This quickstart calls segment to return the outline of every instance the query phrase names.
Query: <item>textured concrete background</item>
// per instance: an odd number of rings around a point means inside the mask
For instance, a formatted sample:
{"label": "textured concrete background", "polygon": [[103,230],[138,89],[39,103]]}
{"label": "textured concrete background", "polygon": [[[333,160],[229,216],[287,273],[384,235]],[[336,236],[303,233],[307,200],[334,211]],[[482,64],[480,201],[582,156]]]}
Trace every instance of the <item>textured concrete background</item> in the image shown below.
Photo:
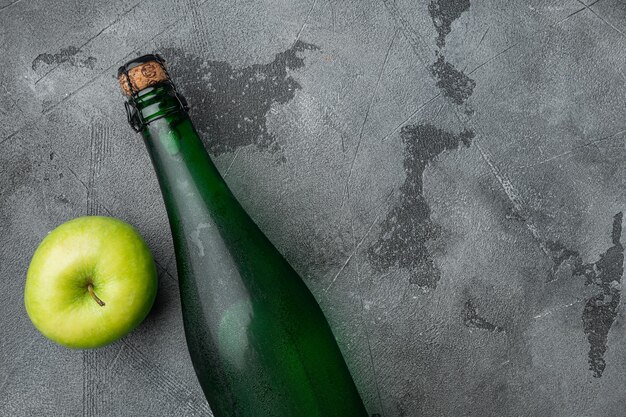
{"label": "textured concrete background", "polygon": [[[326,312],[371,415],[386,416],[626,416],[626,338],[621,297],[623,266],[622,212],[626,207],[626,98],[626,3],[622,0],[419,0],[286,0],[88,1],[1,0],[0,9],[0,326],[0,416],[182,416],[211,414],[194,377],[184,342],[172,244],[157,182],[142,142],[127,124],[114,74],[120,64],[139,54],[158,50],[168,60],[177,83],[192,105],[192,116],[220,170],[251,215],[304,278]],[[32,251],[50,229],[71,218],[87,214],[113,215],[134,224],[148,240],[159,266],[160,290],[154,310],[140,328],[120,342],[94,352],[69,351],[46,340],[31,326],[21,302],[25,275]]]}

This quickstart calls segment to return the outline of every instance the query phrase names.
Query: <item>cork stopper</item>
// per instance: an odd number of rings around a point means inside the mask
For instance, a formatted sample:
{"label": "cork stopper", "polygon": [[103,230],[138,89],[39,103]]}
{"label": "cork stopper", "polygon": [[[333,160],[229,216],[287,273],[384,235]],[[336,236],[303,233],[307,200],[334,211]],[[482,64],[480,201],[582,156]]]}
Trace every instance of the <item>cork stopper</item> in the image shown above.
{"label": "cork stopper", "polygon": [[171,81],[165,67],[165,62],[160,55],[149,54],[137,58],[125,64],[118,69],[118,81],[124,95],[129,97],[148,87],[161,83]]}

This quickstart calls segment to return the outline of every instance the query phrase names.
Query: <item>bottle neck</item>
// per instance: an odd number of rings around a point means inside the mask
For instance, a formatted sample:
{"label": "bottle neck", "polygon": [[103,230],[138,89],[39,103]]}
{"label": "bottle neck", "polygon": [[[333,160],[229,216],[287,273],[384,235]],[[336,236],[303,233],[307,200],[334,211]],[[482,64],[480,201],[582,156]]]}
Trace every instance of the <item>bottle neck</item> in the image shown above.
{"label": "bottle neck", "polygon": [[[187,113],[186,102],[171,83],[162,83],[142,90],[129,101],[129,105],[133,110],[130,116],[143,136],[144,142],[154,166],[168,209],[185,212],[195,204],[211,205],[219,199],[214,199],[212,193],[217,192],[224,193],[227,186],[209,156]],[[192,219],[193,215],[184,217]]]}
{"label": "bottle neck", "polygon": [[236,200],[210,158],[184,107],[175,95],[175,91],[172,86],[160,85],[151,90],[147,89],[135,97],[136,110],[145,123],[141,131],[148,152],[153,164],[162,193],[177,251],[202,254],[209,253],[210,244],[198,239],[206,234],[206,229],[219,223],[222,229],[231,231],[232,236],[239,235],[255,228],[254,224]]}
{"label": "bottle neck", "polygon": [[181,116],[185,116],[188,108],[185,98],[177,92],[173,84],[169,82],[165,82],[144,89],[129,98],[125,104],[127,113],[128,120],[132,128],[138,132],[142,131],[153,121],[179,113]]}

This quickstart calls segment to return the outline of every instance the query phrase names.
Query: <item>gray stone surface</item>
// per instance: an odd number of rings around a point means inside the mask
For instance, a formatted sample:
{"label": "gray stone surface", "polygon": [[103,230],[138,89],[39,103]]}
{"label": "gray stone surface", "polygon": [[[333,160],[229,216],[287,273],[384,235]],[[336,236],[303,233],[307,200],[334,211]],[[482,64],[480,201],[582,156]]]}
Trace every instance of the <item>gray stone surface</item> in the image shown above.
{"label": "gray stone surface", "polygon": [[[1,416],[172,416],[209,415],[209,409],[196,382],[184,343],[172,245],[157,182],[140,138],[128,127],[114,74],[119,65],[138,54],[155,51],[163,53],[220,170],[244,206],[304,278],[326,312],[370,413],[381,416],[626,416],[626,338],[621,297],[623,262],[622,212],[626,207],[626,94],[626,4],[621,0],[484,0],[284,0],[88,1],[0,0],[0,412]],[[113,215],[134,224],[147,239],[159,266],[160,287],[157,302],[148,319],[132,334],[111,346],[91,352],[70,351],[45,340],[30,324],[21,301],[25,274],[32,251],[49,230],[72,217],[88,214]]]}

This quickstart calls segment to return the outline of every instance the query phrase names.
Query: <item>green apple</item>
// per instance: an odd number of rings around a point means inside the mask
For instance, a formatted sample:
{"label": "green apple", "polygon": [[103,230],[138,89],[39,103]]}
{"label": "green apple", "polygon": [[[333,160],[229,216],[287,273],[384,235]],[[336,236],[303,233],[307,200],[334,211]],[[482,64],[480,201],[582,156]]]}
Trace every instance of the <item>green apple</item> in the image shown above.
{"label": "green apple", "polygon": [[108,344],[128,334],[146,317],[155,299],[157,288],[157,275],[154,261],[147,245],[135,229],[127,223],[110,217],[87,216],[77,218],[60,225],[46,236],[34,253],[27,274],[24,298],[26,310],[35,327],[48,338],[66,347],[79,349],[94,348]]}

